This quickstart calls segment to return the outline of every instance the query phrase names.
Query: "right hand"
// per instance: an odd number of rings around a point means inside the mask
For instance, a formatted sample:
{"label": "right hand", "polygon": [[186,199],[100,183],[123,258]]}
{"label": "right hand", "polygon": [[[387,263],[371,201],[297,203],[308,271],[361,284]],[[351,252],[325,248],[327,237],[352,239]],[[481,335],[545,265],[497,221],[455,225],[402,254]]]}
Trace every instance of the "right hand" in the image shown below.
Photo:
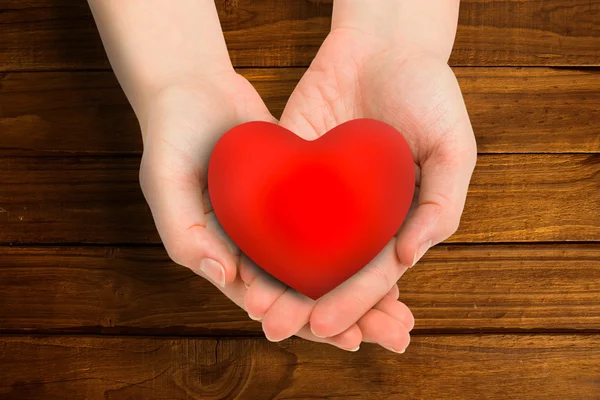
{"label": "right hand", "polygon": [[145,104],[145,120],[141,121],[144,149],[140,172],[141,187],[152,212],[157,229],[169,255],[176,263],[188,267],[197,274],[213,282],[218,289],[255,319],[263,320],[263,331],[269,340],[276,341],[295,335],[311,341],[328,343],[347,350],[358,348],[361,342],[390,343],[389,333],[395,331],[399,324],[414,326],[414,319],[407,307],[398,301],[397,285],[376,305],[360,319],[362,330],[355,324],[340,334],[327,338],[318,338],[311,333],[308,323],[315,302],[285,286],[260,269],[244,256],[228,237],[214,215],[207,190],[207,171],[210,154],[219,137],[236,125],[257,120],[277,123],[251,84],[233,70],[205,76],[197,76],[155,91]]}

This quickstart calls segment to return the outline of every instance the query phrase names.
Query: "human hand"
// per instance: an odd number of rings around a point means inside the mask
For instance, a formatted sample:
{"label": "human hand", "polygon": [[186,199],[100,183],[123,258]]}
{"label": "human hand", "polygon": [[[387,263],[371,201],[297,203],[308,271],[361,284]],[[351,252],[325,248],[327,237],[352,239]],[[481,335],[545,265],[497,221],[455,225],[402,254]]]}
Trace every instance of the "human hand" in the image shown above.
{"label": "human hand", "polygon": [[[234,71],[229,58],[214,2],[206,1],[183,0],[173,7],[171,3],[160,0],[124,3],[100,0],[88,0],[112,67],[140,122],[144,140],[144,150],[140,173],[140,181],[162,239],[170,256],[177,262],[212,280],[228,297],[256,318],[264,317],[263,328],[268,339],[279,340],[295,334],[309,340],[329,343],[345,349],[355,349],[363,339],[370,340],[387,333],[368,331],[353,323],[341,333],[325,339],[313,336],[307,324],[314,302],[289,290],[252,264],[229,240],[215,218],[206,189],[206,172],[209,156],[218,138],[235,125],[252,120],[275,121],[249,83]],[[394,285],[386,296],[360,318],[364,326],[386,326],[386,322],[403,319],[406,326],[412,326],[413,320],[409,310],[397,302],[398,288]],[[201,262],[213,258],[216,262]]]}
{"label": "human hand", "polygon": [[[314,301],[287,288],[260,269],[245,257],[225,233],[213,213],[206,182],[209,156],[215,144],[222,134],[238,124],[256,120],[276,122],[250,83],[232,70],[194,77],[157,91],[146,103],[143,114],[148,117],[142,124],[144,147],[140,173],[141,185],[162,240],[171,258],[177,263],[188,267],[199,275],[210,280],[228,297],[242,308],[263,318],[264,331],[268,338],[275,340],[294,335],[313,341],[329,343],[344,349],[355,349],[366,335],[367,339],[373,335],[368,332],[363,333],[355,323],[331,338],[318,338],[311,333],[307,323]],[[412,319],[410,312],[397,303],[398,288],[394,285],[376,307],[362,318],[366,321],[377,321],[380,326],[400,317]]]}
{"label": "human hand", "polygon": [[[351,119],[367,117],[383,121],[397,128],[407,140],[414,156],[417,185],[411,211],[397,235],[377,258],[387,261],[371,263],[338,287],[318,300],[310,317],[310,327],[316,335],[328,337],[342,332],[357,321],[383,297],[409,267],[415,264],[431,246],[443,241],[455,232],[459,224],[471,175],[476,161],[476,146],[471,125],[457,81],[447,62],[451,46],[438,45],[433,41],[417,44],[403,36],[390,33],[392,28],[345,24],[335,19],[335,9],[333,28],[307,71],[293,93],[280,120],[281,125],[306,137],[316,138],[336,126]],[[403,341],[398,339],[395,346],[404,346]],[[373,325],[370,329],[379,330],[384,328]]]}

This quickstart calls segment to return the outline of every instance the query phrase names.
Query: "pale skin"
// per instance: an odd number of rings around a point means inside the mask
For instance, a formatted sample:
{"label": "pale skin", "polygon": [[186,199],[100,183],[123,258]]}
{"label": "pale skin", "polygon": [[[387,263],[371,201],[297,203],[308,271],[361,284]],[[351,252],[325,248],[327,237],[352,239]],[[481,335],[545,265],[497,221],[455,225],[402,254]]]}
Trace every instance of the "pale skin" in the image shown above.
{"label": "pale skin", "polygon": [[[331,32],[293,93],[279,122],[272,116],[250,83],[235,72],[229,58],[213,0],[150,0],[130,2],[115,0],[88,0],[90,4],[111,64],[140,122],[144,144],[140,175],[140,182],[162,240],[171,258],[212,282],[253,319],[261,321],[266,338],[276,342],[295,335],[311,341],[327,343],[349,351],[357,350],[362,342],[376,343],[400,354],[407,348],[414,323],[412,312],[399,300],[398,280],[432,246],[448,238],[458,227],[476,157],[476,144],[458,83],[447,64],[455,35],[459,1],[413,0],[335,0]],[[410,215],[396,236],[368,266],[316,302],[280,284],[247,259],[226,235],[213,214],[206,183],[207,164],[214,143],[229,129],[246,121],[259,120],[275,122],[312,141],[338,124],[362,116],[388,122],[404,134],[414,154],[418,185]]]}

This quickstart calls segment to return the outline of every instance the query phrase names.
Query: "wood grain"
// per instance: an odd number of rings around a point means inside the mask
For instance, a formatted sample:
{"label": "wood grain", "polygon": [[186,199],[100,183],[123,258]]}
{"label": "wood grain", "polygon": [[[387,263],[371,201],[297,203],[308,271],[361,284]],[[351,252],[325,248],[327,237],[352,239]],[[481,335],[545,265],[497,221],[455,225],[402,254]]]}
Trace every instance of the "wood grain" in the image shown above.
{"label": "wood grain", "polygon": [[600,335],[497,335],[487,336],[467,335],[414,337],[405,355],[395,354],[371,345],[365,345],[356,353],[345,352],[336,348],[295,339],[273,344],[261,339],[136,338],[3,336],[0,340],[0,395],[7,399],[37,398],[50,399],[67,398],[140,399],[312,399],[317,398],[340,399],[491,399],[514,400],[543,398],[548,400],[579,399],[596,400],[600,395]]}
{"label": "wood grain", "polygon": [[112,72],[90,72],[62,73],[0,73],[0,155],[64,155],[93,153],[98,154],[120,154],[141,153],[142,145],[140,129],[135,115]]}
{"label": "wood grain", "polygon": [[[6,157],[0,159],[0,243],[160,243],[150,212],[139,187],[138,177],[139,157],[48,157],[42,158]],[[600,236],[600,215],[597,211],[600,200],[600,154],[578,155],[573,154],[551,155],[507,155],[480,155],[472,180],[459,232],[450,238],[449,242],[480,242],[597,241]]]}
{"label": "wood grain", "polygon": [[[600,71],[539,68],[460,68],[454,69],[462,89],[476,135],[480,153],[575,152],[600,152]],[[141,154],[142,145],[137,121],[112,72],[57,72],[53,73],[0,73],[0,155],[12,155]],[[305,70],[294,68],[238,69],[238,71],[252,82],[273,114],[279,118],[289,96]]]}
{"label": "wood grain", "polygon": [[569,152],[600,152],[600,99],[600,70],[583,70],[536,68],[453,68],[460,84],[477,140],[478,151],[484,153]]}
{"label": "wood grain", "polygon": [[600,0],[555,0],[547,1],[513,0],[491,1],[483,0],[460,1],[459,27],[450,63],[454,65],[499,65],[508,66],[545,65],[550,66],[573,65],[597,65],[600,61]]}
{"label": "wood grain", "polygon": [[[0,272],[0,333],[15,332],[137,334],[181,335],[185,334],[218,336],[231,335],[263,335],[260,324],[250,320],[246,313],[223,295],[209,282],[171,261],[162,247],[10,247],[2,249]],[[408,271],[399,281],[400,300],[409,306],[417,320],[413,333],[434,332],[517,332],[521,331],[600,332],[600,246],[593,244],[555,244],[551,245],[442,245],[432,248],[416,267]]]}
{"label": "wood grain", "polygon": [[[451,65],[535,66],[600,65],[600,0],[556,0],[540,1],[510,0],[490,2],[486,0],[462,0],[458,28]],[[109,65],[87,3],[76,0],[1,0],[0,5],[0,71],[87,69],[108,69]],[[330,29],[332,0],[301,0],[287,3],[283,8],[277,0],[217,0],[219,15],[232,60],[236,66],[308,66]]]}
{"label": "wood grain", "polygon": [[480,156],[472,178],[460,228],[451,241],[484,242],[510,242],[561,241],[586,240],[597,241],[600,236],[600,215],[598,211],[600,203],[600,154],[586,156],[580,155],[535,155],[498,155]]}
{"label": "wood grain", "polygon": [[[417,321],[407,353],[399,356],[367,343],[356,354],[294,338],[273,344],[262,338],[261,325],[219,292],[212,284],[168,260],[137,182],[142,145],[137,121],[111,70],[86,1],[68,0],[0,0],[0,351],[0,399],[393,399],[599,399],[600,395],[600,105],[600,70],[580,66],[600,66],[600,0],[462,0],[458,33],[450,61],[460,83],[477,138],[480,153],[459,231],[445,244],[437,245],[399,281],[400,297],[412,310]],[[333,0],[216,0],[232,62],[255,86],[274,115],[279,118],[288,97],[328,33]]]}

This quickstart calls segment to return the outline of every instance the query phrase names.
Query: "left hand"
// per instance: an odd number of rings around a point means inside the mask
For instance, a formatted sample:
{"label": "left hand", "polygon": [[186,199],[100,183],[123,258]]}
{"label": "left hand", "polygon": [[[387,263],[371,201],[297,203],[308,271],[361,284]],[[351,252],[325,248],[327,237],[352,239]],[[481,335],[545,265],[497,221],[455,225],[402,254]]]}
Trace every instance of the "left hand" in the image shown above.
{"label": "left hand", "polygon": [[407,269],[415,264],[430,247],[446,239],[457,230],[463,209],[470,180],[476,161],[476,145],[473,132],[458,83],[444,56],[438,56],[433,52],[410,45],[404,46],[385,37],[369,34],[359,29],[341,27],[331,31],[314,60],[294,91],[279,122],[282,126],[306,138],[316,138],[338,125],[352,119],[367,117],[383,121],[395,127],[404,135],[413,153],[417,180],[417,186],[411,211],[398,234],[377,258],[380,262],[373,262],[315,303],[310,318],[310,326],[313,333],[321,337],[329,337],[340,333],[359,321],[358,325],[363,331],[380,332],[383,327],[371,326],[359,319],[380,301]]}

